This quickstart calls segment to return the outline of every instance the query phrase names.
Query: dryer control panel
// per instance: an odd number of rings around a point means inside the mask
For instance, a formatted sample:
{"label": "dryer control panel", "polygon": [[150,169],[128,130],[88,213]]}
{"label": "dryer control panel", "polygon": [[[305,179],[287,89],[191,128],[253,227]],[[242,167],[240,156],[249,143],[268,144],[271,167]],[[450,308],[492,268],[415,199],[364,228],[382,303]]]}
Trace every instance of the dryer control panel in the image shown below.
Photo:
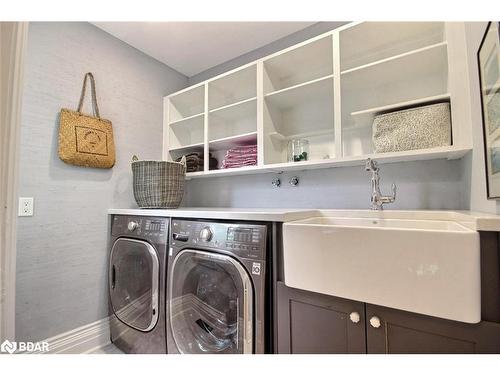
{"label": "dryer control panel", "polygon": [[168,224],[169,220],[168,218],[156,217],[130,216],[124,215],[114,215],[112,225],[112,236],[120,236],[137,237],[147,239],[152,243],[163,244],[167,243]]}
{"label": "dryer control panel", "polygon": [[170,239],[170,246],[178,248],[190,247],[197,248],[210,248],[234,254],[242,258],[265,260],[266,253],[267,229],[266,225],[231,223],[219,223],[199,221],[180,220],[172,219],[172,233]]}

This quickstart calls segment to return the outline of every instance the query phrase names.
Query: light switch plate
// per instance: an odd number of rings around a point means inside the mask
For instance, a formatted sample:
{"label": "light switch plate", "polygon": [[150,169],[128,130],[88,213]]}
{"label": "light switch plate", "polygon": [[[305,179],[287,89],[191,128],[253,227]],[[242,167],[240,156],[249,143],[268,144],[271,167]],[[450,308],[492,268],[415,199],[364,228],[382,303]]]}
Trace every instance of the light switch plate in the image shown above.
{"label": "light switch plate", "polygon": [[34,201],[33,197],[20,197],[19,200],[18,212],[18,216],[33,216],[33,211]]}

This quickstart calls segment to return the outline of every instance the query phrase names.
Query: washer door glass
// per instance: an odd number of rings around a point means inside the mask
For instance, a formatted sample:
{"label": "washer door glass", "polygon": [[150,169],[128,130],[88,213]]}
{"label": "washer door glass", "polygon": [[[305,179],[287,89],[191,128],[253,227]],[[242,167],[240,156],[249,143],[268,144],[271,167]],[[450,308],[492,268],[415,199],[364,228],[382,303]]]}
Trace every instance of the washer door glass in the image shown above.
{"label": "washer door glass", "polygon": [[154,328],[158,319],[158,310],[159,260],[155,250],[148,242],[131,239],[119,238],[114,244],[111,251],[109,275],[109,286],[111,305],[116,316],[124,323],[136,329],[143,331],[148,331]]}
{"label": "washer door glass", "polygon": [[170,274],[169,305],[169,319],[172,334],[178,350],[182,353],[252,353],[253,293],[251,281],[246,271],[239,262],[229,256],[194,250],[184,250],[178,254],[174,261]]}

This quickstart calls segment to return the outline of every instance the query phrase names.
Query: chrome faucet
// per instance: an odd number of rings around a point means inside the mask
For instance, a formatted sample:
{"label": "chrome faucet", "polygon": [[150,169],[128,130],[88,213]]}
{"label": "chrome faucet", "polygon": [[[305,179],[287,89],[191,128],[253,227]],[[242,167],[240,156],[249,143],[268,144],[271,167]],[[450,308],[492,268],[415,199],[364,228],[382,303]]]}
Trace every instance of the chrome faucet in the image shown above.
{"label": "chrome faucet", "polygon": [[366,171],[372,172],[371,185],[372,190],[371,197],[371,210],[383,210],[383,204],[393,203],[396,198],[396,186],[393,182],[392,187],[392,196],[382,196],[380,190],[380,180],[378,163],[372,159],[368,158],[365,167]]}

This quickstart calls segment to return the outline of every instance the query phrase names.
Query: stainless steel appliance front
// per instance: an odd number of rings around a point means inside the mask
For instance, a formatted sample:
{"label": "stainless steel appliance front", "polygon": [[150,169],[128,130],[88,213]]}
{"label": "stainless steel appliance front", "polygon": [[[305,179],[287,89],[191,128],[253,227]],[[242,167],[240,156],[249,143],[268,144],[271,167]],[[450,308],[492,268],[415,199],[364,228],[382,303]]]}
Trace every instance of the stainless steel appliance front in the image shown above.
{"label": "stainless steel appliance front", "polygon": [[122,322],[135,329],[147,332],[154,328],[158,320],[159,282],[159,260],[156,251],[151,244],[145,241],[120,237],[113,245],[110,257],[109,283],[110,303],[114,313]]}
{"label": "stainless steel appliance front", "polygon": [[112,217],[111,238],[111,247],[109,261],[108,279],[111,340],[118,348],[127,353],[166,353],[165,324],[165,300],[166,256],[169,218],[143,217],[115,215]]}
{"label": "stainless steel appliance front", "polygon": [[239,262],[227,255],[212,253],[198,250],[186,249],[178,254],[173,262],[169,279],[169,322],[177,349],[182,353],[252,353],[253,347],[252,327],[253,323],[253,289],[248,273]]}
{"label": "stainless steel appliance front", "polygon": [[219,223],[173,219],[169,250],[167,305],[167,345],[169,353],[206,353],[211,354],[250,353],[263,353],[265,344],[264,334],[266,269],[266,249],[267,229],[266,225],[234,223]]}

